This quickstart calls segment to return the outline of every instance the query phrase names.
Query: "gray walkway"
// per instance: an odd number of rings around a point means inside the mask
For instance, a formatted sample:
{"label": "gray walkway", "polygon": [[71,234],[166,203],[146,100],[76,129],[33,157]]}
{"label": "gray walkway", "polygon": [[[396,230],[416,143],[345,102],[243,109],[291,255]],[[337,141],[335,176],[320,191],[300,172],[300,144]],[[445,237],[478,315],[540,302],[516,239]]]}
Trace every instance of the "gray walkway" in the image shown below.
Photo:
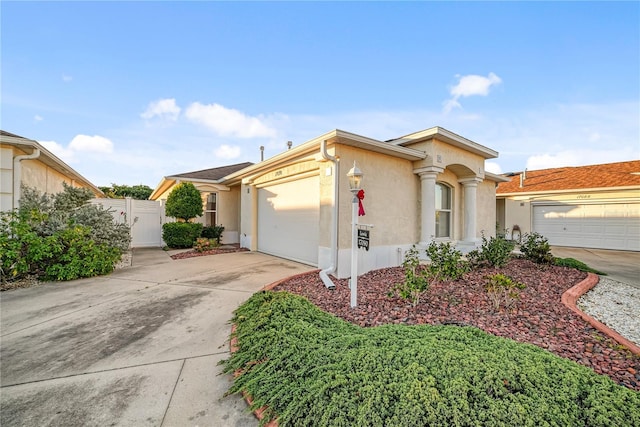
{"label": "gray walkway", "polygon": [[229,320],[235,308],[261,287],[278,279],[309,270],[311,267],[257,253],[249,252],[202,257],[173,261],[161,249],[135,251],[132,266],[105,277],[53,284],[0,293],[1,324],[0,421],[1,426],[258,426],[257,420],[249,413],[243,400],[236,396],[222,398],[230,383],[229,375],[220,375],[219,361],[228,357]]}
{"label": "gray walkway", "polygon": [[577,248],[555,246],[551,247],[553,256],[564,258],[573,258],[583,262],[589,266],[605,273],[611,279],[631,285],[640,289],[640,252]]}

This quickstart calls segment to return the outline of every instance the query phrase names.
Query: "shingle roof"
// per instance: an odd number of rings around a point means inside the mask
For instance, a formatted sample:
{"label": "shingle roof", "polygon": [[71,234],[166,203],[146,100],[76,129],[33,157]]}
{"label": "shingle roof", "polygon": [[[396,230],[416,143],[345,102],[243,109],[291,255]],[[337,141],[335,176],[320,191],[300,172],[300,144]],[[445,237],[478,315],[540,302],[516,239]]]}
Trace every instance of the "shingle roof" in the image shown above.
{"label": "shingle roof", "polygon": [[200,179],[215,181],[254,164],[250,162],[246,162],[237,164],[202,170],[178,174],[172,175],[170,177],[177,178]]}
{"label": "shingle roof", "polygon": [[576,167],[567,167],[539,170],[527,170],[522,189],[520,185],[520,173],[510,174],[506,177],[511,176],[511,181],[500,183],[496,191],[497,195],[503,194],[577,190],[581,189],[627,187],[632,186],[640,186],[640,160]]}

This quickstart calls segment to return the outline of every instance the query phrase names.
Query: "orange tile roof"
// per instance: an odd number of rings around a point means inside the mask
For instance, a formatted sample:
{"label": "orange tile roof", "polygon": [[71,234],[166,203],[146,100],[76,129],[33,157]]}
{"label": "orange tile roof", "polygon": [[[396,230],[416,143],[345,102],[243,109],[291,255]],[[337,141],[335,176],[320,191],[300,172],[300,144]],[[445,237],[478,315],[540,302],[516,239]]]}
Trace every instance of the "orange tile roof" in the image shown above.
{"label": "orange tile roof", "polygon": [[521,193],[559,191],[565,191],[596,188],[612,188],[619,187],[640,186],[640,160],[575,167],[567,167],[526,171],[526,176],[522,189],[520,185],[520,173],[505,175],[511,177],[511,181],[500,183],[496,191],[497,195],[515,193]]}

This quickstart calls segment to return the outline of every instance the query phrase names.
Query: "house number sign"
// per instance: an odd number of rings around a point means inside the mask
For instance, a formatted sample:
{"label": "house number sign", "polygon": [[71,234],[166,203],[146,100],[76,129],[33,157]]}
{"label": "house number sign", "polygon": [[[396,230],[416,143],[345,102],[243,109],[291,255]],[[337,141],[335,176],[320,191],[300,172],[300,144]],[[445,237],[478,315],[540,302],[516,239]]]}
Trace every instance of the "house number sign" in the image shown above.
{"label": "house number sign", "polygon": [[369,250],[370,236],[370,231],[368,230],[362,229],[358,229],[357,231],[357,235],[358,239],[357,240],[357,244],[358,248],[364,248],[368,251]]}

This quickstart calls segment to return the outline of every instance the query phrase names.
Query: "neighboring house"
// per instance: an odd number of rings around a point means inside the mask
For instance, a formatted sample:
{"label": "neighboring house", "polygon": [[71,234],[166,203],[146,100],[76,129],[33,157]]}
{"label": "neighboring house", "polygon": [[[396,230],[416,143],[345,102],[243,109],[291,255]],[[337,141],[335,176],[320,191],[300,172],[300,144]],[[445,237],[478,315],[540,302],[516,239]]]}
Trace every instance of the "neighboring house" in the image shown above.
{"label": "neighboring house", "polygon": [[225,226],[222,243],[237,243],[239,232],[239,189],[232,190],[228,185],[222,184],[224,177],[254,164],[247,162],[238,164],[179,174],[164,177],[148,199],[165,201],[175,186],[183,182],[191,182],[202,194],[204,215],[197,220],[206,226],[217,225]]}
{"label": "neighboring house", "polygon": [[526,233],[533,231],[542,234],[552,245],[591,248],[640,251],[640,160],[616,163],[526,171],[521,173],[508,174],[510,181],[499,184],[497,191],[497,213],[499,228],[506,231],[507,237],[517,240]]}
{"label": "neighboring house", "polygon": [[235,165],[239,170],[205,182],[188,174],[166,177],[150,197],[162,198],[174,183],[181,180],[210,185],[210,189],[199,188],[204,192],[217,193],[215,208],[218,221],[225,226],[225,241],[239,243],[244,247],[317,266],[340,278],[349,276],[350,262],[352,199],[346,174],[355,162],[364,174],[362,187],[365,191],[364,207],[367,214],[358,221],[370,226],[370,249],[360,249],[359,273],[400,264],[405,251],[414,244],[427,245],[432,241],[449,241],[466,251],[475,247],[483,234],[487,236],[495,235],[496,227],[495,187],[497,183],[508,179],[485,171],[485,160],[497,157],[497,152],[439,127],[435,127],[385,142],[338,130],[334,130],[255,165]]}
{"label": "neighboring house", "polygon": [[105,197],[104,193],[80,174],[49,151],[36,141],[32,140],[0,130],[0,211],[9,211],[18,207],[21,194],[21,185],[32,187],[43,193],[54,194],[63,191],[63,182],[74,187],[82,187],[90,189],[96,197]]}

